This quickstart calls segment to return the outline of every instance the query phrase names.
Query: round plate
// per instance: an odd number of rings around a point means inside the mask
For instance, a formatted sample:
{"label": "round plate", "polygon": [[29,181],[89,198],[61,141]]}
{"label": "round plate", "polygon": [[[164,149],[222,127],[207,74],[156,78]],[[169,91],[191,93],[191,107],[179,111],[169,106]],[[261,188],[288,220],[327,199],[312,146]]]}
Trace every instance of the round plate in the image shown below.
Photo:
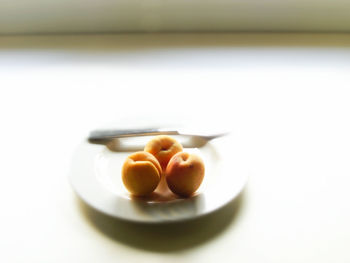
{"label": "round plate", "polygon": [[247,171],[242,167],[232,134],[213,140],[201,145],[188,141],[183,137],[173,136],[184,144],[184,151],[193,152],[201,156],[205,164],[205,176],[202,184],[195,194],[189,198],[180,198],[169,191],[165,194],[157,189],[166,187],[165,182],[161,183],[154,193],[146,198],[134,198],[125,189],[121,179],[121,168],[126,157],[134,151],[141,150],[150,137],[139,137],[120,140],[116,140],[108,146],[91,144],[84,141],[79,145],[73,157],[70,178],[72,186],[81,199],[97,210],[114,217],[130,221],[154,223],[185,220],[197,217],[213,212],[233,200],[242,190],[247,180]]}

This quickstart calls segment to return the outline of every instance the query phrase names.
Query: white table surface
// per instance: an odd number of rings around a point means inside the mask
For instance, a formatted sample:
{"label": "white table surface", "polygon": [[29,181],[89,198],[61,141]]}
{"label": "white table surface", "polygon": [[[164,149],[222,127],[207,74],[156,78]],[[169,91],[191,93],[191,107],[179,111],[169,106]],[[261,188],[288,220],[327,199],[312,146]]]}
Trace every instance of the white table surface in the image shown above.
{"label": "white table surface", "polygon": [[[40,36],[0,37],[0,154],[1,160],[0,209],[0,262],[217,262],[350,262],[350,75],[350,35],[300,35],[296,34],[264,35],[247,34],[145,35]],[[193,222],[176,225],[152,226],[132,224],[112,219],[95,212],[80,202],[74,194],[67,179],[71,157],[75,148],[91,129],[120,118],[135,116],[139,113],[153,115],[160,112],[165,115],[205,116],[206,121],[223,120],[234,128],[240,141],[240,148],[251,177],[241,198],[218,213]]]}

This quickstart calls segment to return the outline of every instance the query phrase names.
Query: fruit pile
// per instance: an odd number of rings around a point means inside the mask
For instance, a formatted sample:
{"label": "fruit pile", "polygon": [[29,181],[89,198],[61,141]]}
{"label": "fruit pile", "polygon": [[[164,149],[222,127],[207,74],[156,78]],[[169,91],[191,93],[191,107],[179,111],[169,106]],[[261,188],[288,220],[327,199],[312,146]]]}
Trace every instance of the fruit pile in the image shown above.
{"label": "fruit pile", "polygon": [[184,152],[181,144],[172,137],[164,135],[160,135],[155,137],[147,143],[143,151],[136,152],[128,156],[123,165],[122,170],[122,179],[125,186],[130,193],[136,196],[145,196],[151,194],[157,187],[163,176],[169,188],[174,194],[184,197],[190,197],[198,189],[201,184],[204,177],[205,168],[202,159],[197,155]]}

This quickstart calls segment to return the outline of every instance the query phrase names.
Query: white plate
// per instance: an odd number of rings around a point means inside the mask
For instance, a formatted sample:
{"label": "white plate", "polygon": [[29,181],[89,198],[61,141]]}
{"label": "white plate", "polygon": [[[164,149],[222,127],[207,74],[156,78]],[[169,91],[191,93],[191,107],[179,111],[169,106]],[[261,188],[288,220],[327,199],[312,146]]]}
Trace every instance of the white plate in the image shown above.
{"label": "white plate", "polygon": [[[131,152],[142,149],[149,137],[141,137],[125,140],[112,147],[117,148],[122,152],[110,151],[106,146],[90,144],[86,140],[79,145],[73,157],[70,178],[72,186],[81,199],[97,210],[114,217],[130,221],[155,223],[160,222],[179,221],[198,217],[213,212],[233,200],[242,191],[247,179],[247,173],[239,159],[240,154],[236,149],[233,136],[229,135],[209,142],[203,146],[198,147],[184,148],[184,151],[195,152],[203,158],[205,165],[205,176],[201,186],[193,197],[184,199],[171,194],[161,196],[156,192],[148,198],[132,198],[124,188],[121,178],[121,167],[125,159]],[[182,137],[176,138],[185,144]]]}

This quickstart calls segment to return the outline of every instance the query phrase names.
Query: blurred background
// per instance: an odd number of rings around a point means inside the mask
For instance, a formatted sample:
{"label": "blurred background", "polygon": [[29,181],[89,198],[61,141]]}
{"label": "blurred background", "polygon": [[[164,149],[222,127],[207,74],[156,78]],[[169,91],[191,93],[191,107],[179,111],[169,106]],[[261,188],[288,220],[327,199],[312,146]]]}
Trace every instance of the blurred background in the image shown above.
{"label": "blurred background", "polygon": [[[0,118],[1,122],[0,167],[0,202],[1,262],[169,262],[214,262],[218,260],[244,262],[350,262],[348,247],[350,240],[350,211],[348,187],[350,183],[350,14],[350,2],[343,0],[267,0],[263,1],[217,0],[64,0],[60,1],[42,0],[13,1],[0,0]],[[199,120],[207,124],[228,126],[235,131],[239,147],[232,150],[239,152],[250,176],[249,181],[241,197],[216,213],[191,222],[167,225],[139,225],[109,218],[91,209],[76,197],[67,179],[74,150],[91,130],[111,122],[139,118],[141,123],[147,122],[147,116],[154,118]]]}
{"label": "blurred background", "polygon": [[348,31],[350,20],[349,16],[350,4],[344,0],[286,0],[282,1],[274,0],[259,1],[255,0],[244,1],[234,0],[180,0],[176,1],[170,0],[103,0],[99,1],[89,0],[65,0],[61,1],[37,0],[30,0],[20,4],[9,0],[1,0],[0,19],[0,32],[8,34],[17,33],[81,33],[114,32],[185,31],[189,32],[198,31],[322,31],[335,32]]}

